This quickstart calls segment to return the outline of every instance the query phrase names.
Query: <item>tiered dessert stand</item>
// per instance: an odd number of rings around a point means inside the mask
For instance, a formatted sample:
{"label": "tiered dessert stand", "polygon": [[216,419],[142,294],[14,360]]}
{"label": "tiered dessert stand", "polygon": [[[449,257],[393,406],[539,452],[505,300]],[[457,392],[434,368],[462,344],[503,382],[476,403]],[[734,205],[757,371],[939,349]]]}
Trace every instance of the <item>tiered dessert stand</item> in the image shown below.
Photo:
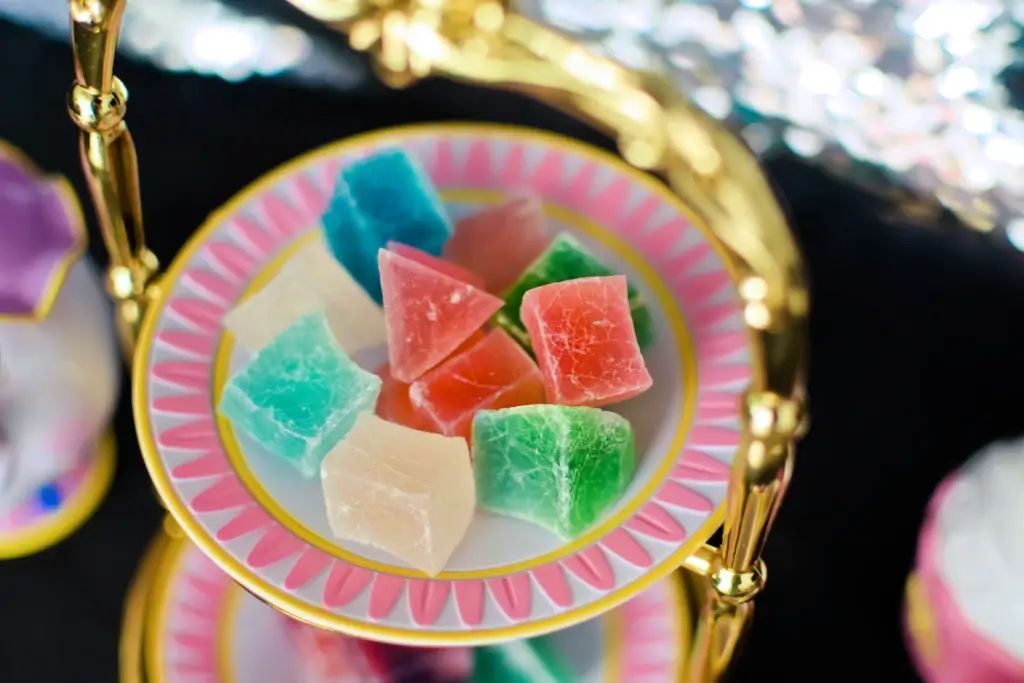
{"label": "tiered dessert stand", "polygon": [[[257,181],[207,221],[162,275],[144,243],[134,148],[124,122],[127,92],[111,71],[124,0],[70,0],[77,79],[70,96],[70,114],[81,129],[82,159],[110,257],[108,288],[118,307],[121,334],[134,351],[133,398],[140,449],[174,526],[210,562],[255,596],[294,619],[333,631],[407,645],[479,645],[558,631],[605,614],[681,568],[686,591],[685,681],[715,680],[725,670],[767,576],[760,554],[791,474],[795,441],[803,430],[807,293],[799,253],[766,182],[747,148],[656,76],[632,73],[515,14],[497,0],[291,0],[293,4],[346,35],[354,47],[370,54],[380,79],[397,88],[434,74],[525,93],[575,115],[615,137],[622,158],[549,134],[495,126],[429,126],[393,129],[344,141],[309,154]],[[567,544],[517,522],[479,516],[445,572],[432,579],[362,546],[336,542],[327,530],[317,489],[274,476],[273,468],[243,448],[213,409],[237,351],[220,322],[235,303],[265,282],[315,229],[340,165],[383,146],[398,146],[419,157],[454,215],[496,202],[514,187],[528,186],[544,200],[549,220],[581,238],[640,285],[654,312],[660,338],[647,356],[656,384],[628,414],[637,432],[640,463],[635,480],[613,513],[578,540]],[[724,524],[721,549],[705,543]]]}

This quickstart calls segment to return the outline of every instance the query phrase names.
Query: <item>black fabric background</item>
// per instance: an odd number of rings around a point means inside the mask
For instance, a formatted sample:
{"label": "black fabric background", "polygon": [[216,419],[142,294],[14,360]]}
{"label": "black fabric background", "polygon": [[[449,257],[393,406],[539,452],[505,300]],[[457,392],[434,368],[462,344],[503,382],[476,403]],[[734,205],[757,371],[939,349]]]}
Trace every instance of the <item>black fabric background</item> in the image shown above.
{"label": "black fabric background", "polygon": [[[766,553],[771,575],[737,671],[737,679],[811,677],[815,680],[852,680],[872,676],[913,681],[900,633],[902,592],[924,506],[939,479],[987,441],[1024,431],[1024,262],[1019,254],[975,234],[883,221],[886,206],[796,162],[784,159],[768,167],[805,251],[812,283],[810,402],[813,428],[800,447],[794,481]],[[132,92],[129,120],[138,146],[151,247],[167,261],[208,214],[260,174],[310,148],[356,133],[404,122],[450,120],[504,121],[552,129],[608,146],[606,141],[577,124],[518,98],[435,81],[401,94],[374,89],[352,96],[302,91],[264,81],[234,85],[198,77],[169,75],[125,62],[117,70]],[[122,599],[144,547],[162,518],[135,445],[126,388],[116,421],[121,459],[113,490],[95,516],[75,537],[32,558],[0,563],[0,681],[7,683],[115,682]],[[45,169],[68,175],[83,195],[75,130],[63,108],[72,73],[69,49],[0,22],[0,136],[21,147]]]}

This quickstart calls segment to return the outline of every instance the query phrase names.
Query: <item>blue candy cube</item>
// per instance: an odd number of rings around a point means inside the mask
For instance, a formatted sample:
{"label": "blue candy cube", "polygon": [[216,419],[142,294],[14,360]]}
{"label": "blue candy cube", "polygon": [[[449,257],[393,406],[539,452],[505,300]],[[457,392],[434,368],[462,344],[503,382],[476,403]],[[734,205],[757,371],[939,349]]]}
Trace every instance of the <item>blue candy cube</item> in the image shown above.
{"label": "blue candy cube", "polygon": [[315,313],[301,318],[276,337],[227,382],[218,409],[232,424],[273,454],[288,461],[306,478],[318,477],[320,464],[326,454],[347,434],[360,412],[374,410],[381,387],[380,378],[358,367],[345,353],[335,339],[323,314]]}
{"label": "blue candy cube", "polygon": [[378,251],[390,241],[400,242],[439,257],[445,243],[452,233],[452,225],[442,201],[419,163],[400,149],[387,149],[351,164],[340,172],[332,198],[322,218],[326,239],[335,257],[374,300],[381,304],[382,297],[377,259]]}

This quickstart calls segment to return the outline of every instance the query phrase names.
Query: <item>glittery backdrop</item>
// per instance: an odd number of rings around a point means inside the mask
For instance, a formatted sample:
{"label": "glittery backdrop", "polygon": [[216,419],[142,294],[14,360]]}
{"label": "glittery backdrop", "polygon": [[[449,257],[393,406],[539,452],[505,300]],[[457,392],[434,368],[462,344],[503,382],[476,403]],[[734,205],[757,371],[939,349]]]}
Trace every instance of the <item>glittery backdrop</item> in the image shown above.
{"label": "glittery backdrop", "polygon": [[761,154],[783,145],[799,156],[821,162],[855,180],[871,182],[874,170],[928,198],[933,196],[979,230],[1003,225],[1011,239],[1024,249],[1024,114],[1013,103],[1006,82],[1024,59],[1020,45],[1024,0],[520,0],[521,11],[571,34],[601,52],[635,68],[664,70],[710,114],[737,123],[749,144]]}
{"label": "glittery backdrop", "polygon": [[[1020,82],[1016,95],[1024,101],[1023,0],[513,0],[520,11],[571,34],[590,46],[634,68],[664,70],[710,114],[733,122],[754,150],[763,155],[784,148],[866,186],[896,183],[932,203],[942,203],[978,230],[1003,229],[1010,240],[1024,250],[1024,116],[1007,83]],[[350,89],[367,79],[365,66],[337,43],[261,15],[251,4],[204,0],[130,0],[125,21],[123,48],[127,54],[172,70],[193,71],[237,81],[254,75],[279,75],[308,85]],[[0,0],[0,13],[55,35],[67,35],[66,0]]]}

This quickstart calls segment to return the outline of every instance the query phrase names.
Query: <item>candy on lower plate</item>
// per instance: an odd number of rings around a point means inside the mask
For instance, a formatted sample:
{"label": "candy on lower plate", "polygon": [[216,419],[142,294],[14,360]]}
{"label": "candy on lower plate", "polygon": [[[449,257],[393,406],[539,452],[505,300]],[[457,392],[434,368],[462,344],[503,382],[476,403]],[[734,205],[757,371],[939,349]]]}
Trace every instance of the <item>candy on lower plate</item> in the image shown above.
{"label": "candy on lower plate", "polygon": [[533,288],[524,296],[521,314],[543,377],[548,401],[554,404],[600,406],[622,401],[646,391],[653,383],[637,341],[630,314],[625,276],[609,276],[577,279]]}
{"label": "candy on lower plate", "polygon": [[298,683],[465,683],[471,674],[473,666],[473,656],[470,648],[422,648],[385,644],[321,630],[289,619],[287,625],[291,641],[298,655],[299,674]]}
{"label": "candy on lower plate", "polygon": [[387,250],[409,259],[450,277],[483,290],[484,286],[482,279],[473,273],[465,269],[410,246],[391,241],[387,245]]}
{"label": "candy on lower plate", "polygon": [[454,233],[443,249],[446,259],[476,274],[484,280],[486,291],[499,295],[503,294],[545,250],[551,241],[541,199],[531,194],[520,193],[511,197],[500,205],[472,214],[456,222]]}
{"label": "candy on lower plate", "polygon": [[470,648],[460,647],[425,648],[395,645],[367,640],[360,640],[361,652],[375,674],[388,683],[467,683],[473,668],[473,658]]}
{"label": "candy on lower plate", "polygon": [[293,255],[275,277],[253,296],[235,307],[225,318],[225,327],[231,331],[238,343],[251,352],[258,351],[300,318],[313,312],[323,312],[337,341],[349,355],[386,344],[386,333],[382,311],[330,254],[323,240],[316,240]]}
{"label": "candy on lower plate", "polygon": [[474,648],[474,662],[472,683],[572,683],[577,680],[575,676],[548,638],[532,638],[534,639],[515,640],[500,644]]}
{"label": "candy on lower plate", "polygon": [[350,432],[323,460],[321,474],[328,519],[335,537],[383,549],[432,577],[441,571],[464,536],[474,515],[475,487],[467,443],[464,439],[422,432],[389,422],[369,413],[359,415]]}
{"label": "candy on lower plate", "polygon": [[377,252],[393,241],[414,247],[434,256],[439,256],[452,229],[445,207],[426,173],[417,161],[399,149],[386,149],[351,164],[341,170],[333,195],[322,218],[325,236],[333,254],[372,298],[380,304],[382,299]]}
{"label": "candy on lower plate", "polygon": [[453,356],[414,382],[409,391],[412,406],[430,421],[434,429],[445,435],[469,438],[474,414],[483,409],[496,409],[544,402],[545,392],[539,369],[527,353],[504,330],[496,329],[488,333],[480,342]]}
{"label": "candy on lower plate", "polygon": [[502,301],[485,292],[383,248],[379,253],[381,278],[391,371],[396,378],[405,382],[413,381],[445,359],[485,324],[502,305]]}
{"label": "candy on lower plate", "polygon": [[[544,285],[587,277],[610,276],[616,274],[592,254],[574,237],[565,233],[559,233],[541,256],[536,259],[508,291],[504,295],[505,302],[497,317],[497,322],[522,343],[527,343],[520,313],[523,298],[529,290]],[[629,295],[630,308],[640,348],[645,348],[654,341],[655,333],[654,321],[641,293],[630,284]]]}
{"label": "candy on lower plate", "polygon": [[336,342],[323,314],[310,314],[298,320],[250,359],[225,385],[218,410],[237,430],[246,434],[271,453],[289,462],[306,478],[315,477],[324,456],[345,436],[360,413],[373,410],[381,387],[381,379],[358,367]]}
{"label": "candy on lower plate", "polygon": [[620,415],[594,408],[547,405],[532,405],[493,411],[479,411],[474,419],[472,441],[478,505],[481,509],[534,523],[568,540],[578,537],[618,501],[633,476],[636,463],[633,431],[629,422]]}

